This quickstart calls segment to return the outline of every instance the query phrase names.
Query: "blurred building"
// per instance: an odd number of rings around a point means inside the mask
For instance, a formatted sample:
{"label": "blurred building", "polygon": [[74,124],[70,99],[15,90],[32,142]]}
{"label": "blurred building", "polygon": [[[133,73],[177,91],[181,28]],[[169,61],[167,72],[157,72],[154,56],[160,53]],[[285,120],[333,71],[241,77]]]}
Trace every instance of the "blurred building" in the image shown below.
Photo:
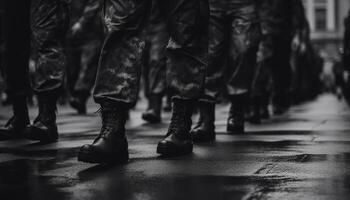
{"label": "blurred building", "polygon": [[344,19],[347,14],[350,7],[350,0],[303,0],[304,2],[306,14],[310,24],[311,32],[311,37],[315,44],[321,51],[324,56],[328,56],[333,57],[337,55],[338,50],[341,46],[341,42],[343,37],[344,28],[343,23]]}

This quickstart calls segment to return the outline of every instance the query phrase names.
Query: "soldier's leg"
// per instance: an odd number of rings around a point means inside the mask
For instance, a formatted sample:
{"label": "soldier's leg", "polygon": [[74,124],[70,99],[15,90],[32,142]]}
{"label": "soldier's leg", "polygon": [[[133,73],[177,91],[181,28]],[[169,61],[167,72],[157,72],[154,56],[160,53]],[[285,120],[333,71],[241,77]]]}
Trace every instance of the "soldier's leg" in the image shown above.
{"label": "soldier's leg", "polygon": [[261,123],[261,119],[265,119],[269,118],[269,114],[268,107],[270,95],[269,92],[269,88],[270,72],[263,63],[263,61],[261,61],[257,63],[255,73],[253,80],[250,96],[251,102],[251,109],[248,118],[251,123],[257,124]]}
{"label": "soldier's leg", "polygon": [[44,141],[49,142],[57,140],[58,136],[56,121],[56,106],[57,100],[63,87],[65,75],[65,57],[63,45],[69,22],[68,3],[64,0],[31,0],[31,24],[33,43],[33,48],[36,54],[36,60],[35,73],[33,77],[32,85],[34,90],[38,96],[39,104],[39,113],[30,129],[28,136],[29,139]]}
{"label": "soldier's leg", "polygon": [[141,60],[142,70],[142,74],[144,94],[147,99],[149,98],[150,91],[149,84],[149,76],[148,78],[149,70],[149,64],[150,50],[150,46],[151,46],[149,38],[147,34],[145,34],[145,44],[142,55]]}
{"label": "soldier's leg", "polygon": [[76,77],[76,82],[73,82],[71,89],[71,94],[69,102],[72,107],[78,111],[78,114],[86,114],[86,104],[87,100],[90,96],[91,90],[94,84],[96,76],[99,56],[101,49],[104,36],[101,17],[101,7],[102,1],[96,1],[92,0],[86,1],[77,0],[72,3],[72,7],[75,7],[76,11],[72,15],[75,20],[72,24],[69,35],[71,44],[80,49],[80,60],[78,60],[78,69]]}
{"label": "soldier's leg", "polygon": [[259,24],[257,21],[257,11],[254,4],[249,5],[241,6],[233,14],[233,19],[231,25],[231,45],[229,59],[229,63],[227,69],[229,76],[227,83],[227,89],[231,104],[227,125],[227,131],[230,133],[244,133],[244,111],[247,106],[248,98],[256,65],[256,54],[258,49],[260,34]]}
{"label": "soldier's leg", "polygon": [[224,13],[225,8],[219,7],[221,6],[210,5],[209,35],[209,52],[208,64],[206,72],[204,92],[203,96],[199,99],[198,103],[199,111],[199,120],[191,131],[192,136],[194,142],[209,142],[215,140],[215,106],[217,98],[224,84],[224,74],[226,63],[228,57],[229,43],[229,26],[227,26],[226,19]]}
{"label": "soldier's leg", "polygon": [[172,116],[168,131],[165,138],[159,142],[157,149],[157,153],[167,156],[173,156],[187,154],[191,153],[193,148],[192,140],[190,132],[192,122],[191,118],[194,101],[202,94],[205,75],[205,70],[207,51],[207,37],[206,33],[208,28],[207,24],[208,14],[208,7],[204,5],[205,11],[201,17],[201,0],[174,0],[170,2],[161,0],[164,10],[168,15],[168,21],[170,33],[170,40],[167,48],[168,54],[168,60],[167,64],[168,68],[167,77],[168,85],[171,91],[174,92],[173,101],[173,109]]}
{"label": "soldier's leg", "polygon": [[16,137],[23,137],[23,133],[29,122],[26,100],[27,97],[30,93],[30,87],[28,77],[28,69],[30,49],[30,23],[29,19],[30,1],[21,1],[7,0],[3,2],[5,7],[4,22],[4,38],[5,43],[4,54],[3,70],[7,87],[6,89],[8,94],[12,100],[13,106],[13,116],[6,125],[0,128],[0,138],[5,139],[10,139]]}
{"label": "soldier's leg", "polygon": [[147,65],[148,65],[147,74],[145,74],[147,82],[146,82],[148,90],[147,98],[149,105],[147,110],[143,113],[142,118],[146,121],[153,123],[159,123],[161,120],[161,115],[162,99],[165,93],[166,87],[166,60],[165,49],[169,39],[169,36],[167,32],[166,25],[164,22],[161,22],[157,24],[152,24],[149,28],[149,33],[148,31],[149,39],[149,46]]}
{"label": "soldier's leg", "polygon": [[270,94],[269,87],[271,78],[271,74],[270,69],[268,66],[269,60],[273,54],[272,41],[270,37],[264,37],[267,35],[261,35],[261,38],[257,55],[257,60],[256,67],[252,84],[250,97],[252,101],[252,111],[249,117],[250,122],[255,123],[259,123],[263,119],[269,118],[268,103],[269,105]]}
{"label": "soldier's leg", "polygon": [[147,17],[150,5],[149,0],[105,0],[103,4],[104,16],[104,23],[108,31],[102,50],[100,58],[94,92],[94,100],[101,105],[102,128],[99,135],[91,145],[85,145],[81,148],[77,159],[84,162],[99,163],[107,163],[126,162],[128,159],[128,146],[125,134],[125,124],[128,110],[136,104],[141,70],[140,62],[142,50],[144,43],[141,37],[144,21]]}
{"label": "soldier's leg", "polygon": [[67,79],[66,84],[66,88],[68,95],[70,95],[74,94],[74,88],[78,78],[81,67],[82,53],[82,49],[81,44],[77,44],[71,45],[71,41],[67,41],[68,44],[65,49],[67,55],[66,58],[66,75]]}
{"label": "soldier's leg", "polygon": [[102,41],[98,40],[91,40],[86,44],[82,46],[82,54],[81,67],[76,84],[74,86],[72,95],[70,101],[71,106],[77,110],[79,114],[86,114],[86,103],[89,97],[95,82],[97,70],[99,56],[101,49]]}
{"label": "soldier's leg", "polygon": [[270,65],[274,83],[274,95],[273,93],[274,113],[277,114],[282,114],[289,108],[290,104],[290,95],[289,97],[290,92],[291,80],[292,75],[290,63],[291,47],[291,41],[292,41],[291,37],[285,36],[273,36],[274,53],[271,59],[271,64]]}

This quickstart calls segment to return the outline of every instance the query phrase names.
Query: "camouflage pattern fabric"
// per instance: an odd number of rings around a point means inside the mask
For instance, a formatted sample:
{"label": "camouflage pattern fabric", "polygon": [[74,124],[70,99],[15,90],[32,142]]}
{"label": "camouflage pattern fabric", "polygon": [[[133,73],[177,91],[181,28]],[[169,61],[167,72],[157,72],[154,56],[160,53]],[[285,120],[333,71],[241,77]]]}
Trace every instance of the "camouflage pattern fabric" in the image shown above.
{"label": "camouflage pattern fabric", "polygon": [[290,1],[280,0],[259,0],[259,14],[261,22],[261,31],[262,35],[258,53],[258,60],[257,58],[258,65],[252,87],[252,96],[258,96],[264,94],[268,85],[268,75],[272,76],[273,83],[274,97],[275,101],[283,102],[281,99],[287,99],[291,89],[292,77],[292,68],[290,63],[291,55],[291,47],[293,36],[296,34],[297,30],[303,30],[304,27],[303,20],[298,19],[303,16],[302,14],[303,10],[300,9],[301,5],[301,1],[297,0]]}
{"label": "camouflage pattern fabric", "polygon": [[13,95],[26,95],[30,94],[31,90],[28,77],[30,46],[30,37],[32,34],[32,41],[36,64],[35,71],[33,75],[32,86],[35,92],[39,93],[55,91],[62,88],[64,77],[64,66],[65,58],[62,47],[69,19],[68,14],[68,7],[69,1],[65,0],[34,0],[22,2],[8,0],[6,3],[6,13],[5,17],[9,23],[5,32],[6,41],[5,62],[6,63],[5,70],[8,94]]}
{"label": "camouflage pattern fabric", "polygon": [[[94,98],[97,103],[124,103],[131,107],[136,103],[141,71],[141,64],[142,50],[145,45],[142,32],[146,23],[144,20],[148,18],[151,7],[150,1],[144,0],[104,0],[104,23],[108,33],[106,37],[100,59],[98,73],[94,93]],[[170,36],[167,46],[167,84],[169,88],[175,92],[174,98],[192,99],[198,98],[201,93],[204,80],[204,75],[207,53],[206,42],[203,43],[202,31],[207,27],[202,23],[199,0],[183,0],[163,1],[159,0],[159,4],[167,22],[167,29]]]}
{"label": "camouflage pattern fabric", "polygon": [[247,93],[250,89],[251,83],[255,68],[256,54],[260,36],[257,9],[255,1],[229,0],[231,1],[210,0],[210,18],[209,51],[209,60],[205,85],[205,93],[202,100],[215,102],[224,84],[229,95],[234,95]]}
{"label": "camouflage pattern fabric", "polygon": [[202,95],[205,77],[205,73],[208,57],[208,29],[209,9],[207,0],[175,0],[170,2],[168,1],[159,0],[159,3],[164,14],[166,16],[170,39],[167,46],[167,71],[166,75],[168,88],[171,94],[173,94],[173,98],[186,99],[197,99]]}
{"label": "camouflage pattern fabric", "polygon": [[[75,13],[72,16],[74,20],[71,24],[71,27],[66,40],[68,40],[66,49],[67,53],[67,81],[70,94],[74,96],[77,95],[85,98],[89,96],[95,82],[99,57],[101,51],[104,34],[101,16],[101,1],[89,0],[76,0],[71,3]],[[76,25],[81,28],[76,29]]]}
{"label": "camouflage pattern fabric", "polygon": [[94,91],[94,98],[96,102],[101,104],[108,103],[125,103],[127,107],[132,107],[136,102],[138,95],[139,83],[141,72],[141,58],[144,45],[144,39],[142,36],[142,31],[145,25],[145,19],[147,19],[150,9],[150,4],[148,0],[104,0],[103,5],[103,22],[107,31],[107,35],[102,48]]}
{"label": "camouflage pattern fabric", "polygon": [[43,93],[58,90],[62,88],[64,82],[65,72],[65,57],[63,45],[69,22],[69,13],[68,2],[61,0],[31,0],[31,18],[32,40],[36,57],[36,62],[35,71],[32,82],[33,90],[38,93]]}
{"label": "camouflage pattern fabric", "polygon": [[75,94],[80,95],[84,97],[86,97],[90,96],[90,92],[92,91],[95,81],[97,72],[98,62],[101,49],[102,42],[100,39],[96,39],[88,42],[80,47],[81,49],[81,64],[77,80],[74,86],[73,90]]}
{"label": "camouflage pattern fabric", "polygon": [[158,0],[152,0],[152,9],[150,19],[146,29],[146,42],[144,54],[142,61],[144,79],[145,83],[145,92],[146,96],[159,95],[164,95],[166,91],[166,70],[167,68],[166,63],[167,59],[166,54],[166,47],[169,40],[169,36],[167,28],[166,21],[163,16],[159,7]]}

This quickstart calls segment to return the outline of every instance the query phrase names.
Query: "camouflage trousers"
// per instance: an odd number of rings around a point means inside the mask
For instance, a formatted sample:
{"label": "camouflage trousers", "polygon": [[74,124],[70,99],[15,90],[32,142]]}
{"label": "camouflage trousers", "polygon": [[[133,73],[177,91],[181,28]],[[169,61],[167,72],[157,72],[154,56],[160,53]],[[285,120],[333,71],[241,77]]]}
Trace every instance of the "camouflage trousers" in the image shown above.
{"label": "camouflage trousers", "polygon": [[225,86],[229,96],[249,93],[255,69],[256,57],[260,36],[259,25],[257,14],[257,9],[254,2],[240,1],[231,1],[209,0],[210,5],[209,48],[209,58],[205,84],[204,94],[200,100],[205,101],[216,102],[218,96]]}
{"label": "camouflage trousers", "polygon": [[287,103],[288,96],[291,85],[292,69],[290,64],[291,58],[291,45],[293,37],[294,21],[293,17],[296,13],[300,2],[296,1],[270,0],[263,0],[260,9],[262,40],[259,49],[258,67],[261,74],[257,73],[253,86],[253,95],[256,96],[263,94],[268,84],[265,77],[266,71],[270,74],[272,81],[272,87],[273,97],[276,102],[283,102]]}
{"label": "camouflage trousers", "polygon": [[4,21],[11,22],[6,33],[8,42],[6,45],[8,50],[6,51],[7,57],[5,69],[8,93],[12,95],[29,94],[30,88],[28,78],[28,66],[30,51],[30,35],[32,35],[32,41],[36,64],[32,81],[32,87],[35,92],[40,93],[44,93],[54,91],[62,88],[64,79],[64,63],[65,57],[63,51],[63,43],[69,21],[68,14],[68,3],[63,0],[34,0],[22,2],[22,1],[9,1],[7,3],[8,12],[6,15],[9,19]]}
{"label": "camouflage trousers", "polygon": [[69,9],[68,4],[63,0],[31,0],[31,18],[32,42],[35,52],[36,59],[35,73],[33,77],[32,86],[35,92],[39,93],[62,89],[65,76],[65,65],[64,42],[67,29],[68,31],[69,19]]}
{"label": "camouflage trousers", "polygon": [[165,51],[168,43],[169,37],[166,26],[165,22],[163,21],[156,24],[151,23],[146,31],[146,36],[145,49],[143,53],[142,63],[143,69],[143,73],[145,88],[145,95],[148,97],[154,95],[164,95],[166,92],[166,71],[167,67],[166,64],[167,60]]}
{"label": "camouflage trousers", "polygon": [[[108,103],[116,104],[123,103],[127,107],[132,107],[136,102],[138,95],[138,91],[141,72],[141,62],[142,52],[145,45],[142,35],[143,30],[150,11],[151,1],[145,0],[105,0],[103,11],[104,23],[108,32],[103,47],[100,59],[94,93],[94,98],[96,102],[101,104]],[[204,80],[204,75],[207,51],[206,46],[201,39],[201,30],[205,30],[201,23],[200,10],[200,0],[179,0],[167,1],[159,0],[163,13],[167,20],[167,29],[169,32],[170,38],[167,45],[167,85],[174,93],[174,98],[191,99],[198,98],[201,93]]]}
{"label": "camouflage trousers", "polygon": [[252,96],[260,96],[266,93],[266,88],[269,87],[269,81],[268,76],[271,76],[273,84],[272,90],[273,94],[274,101],[283,101],[280,99],[287,99],[291,88],[291,81],[292,74],[290,62],[291,56],[291,47],[292,37],[289,37],[289,34],[268,34],[263,36],[259,49],[259,55],[257,71],[252,87]]}
{"label": "camouflage trousers", "polygon": [[72,73],[69,74],[71,80],[68,80],[69,87],[71,95],[76,96],[89,97],[95,82],[99,57],[101,49],[102,42],[99,38],[95,38],[84,42],[84,44],[80,44],[79,46],[71,47],[67,50],[67,71]]}

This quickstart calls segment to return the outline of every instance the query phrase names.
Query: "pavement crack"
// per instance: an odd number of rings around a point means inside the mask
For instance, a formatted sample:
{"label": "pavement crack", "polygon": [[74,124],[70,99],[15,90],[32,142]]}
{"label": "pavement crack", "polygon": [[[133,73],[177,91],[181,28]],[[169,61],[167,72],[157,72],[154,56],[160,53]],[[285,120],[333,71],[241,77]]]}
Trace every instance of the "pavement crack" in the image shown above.
{"label": "pavement crack", "polygon": [[266,164],[255,172],[254,174],[258,175],[259,174],[269,174],[273,168],[277,166],[277,164],[269,163],[267,164]]}
{"label": "pavement crack", "polygon": [[298,162],[306,162],[309,158],[310,160],[310,155],[308,154],[303,154],[305,155],[301,155],[300,159],[298,159]]}
{"label": "pavement crack", "polygon": [[[326,120],[321,121],[321,123],[315,125],[310,129],[313,131],[314,131],[323,125],[327,123],[328,119],[324,119]],[[314,142],[316,140],[317,136],[316,135],[312,135],[312,137],[310,141],[310,142]]]}
{"label": "pavement crack", "polygon": [[326,120],[322,120],[319,124],[314,125],[311,129],[312,131],[316,131],[314,130],[321,126],[327,123],[328,119],[324,119]]}

